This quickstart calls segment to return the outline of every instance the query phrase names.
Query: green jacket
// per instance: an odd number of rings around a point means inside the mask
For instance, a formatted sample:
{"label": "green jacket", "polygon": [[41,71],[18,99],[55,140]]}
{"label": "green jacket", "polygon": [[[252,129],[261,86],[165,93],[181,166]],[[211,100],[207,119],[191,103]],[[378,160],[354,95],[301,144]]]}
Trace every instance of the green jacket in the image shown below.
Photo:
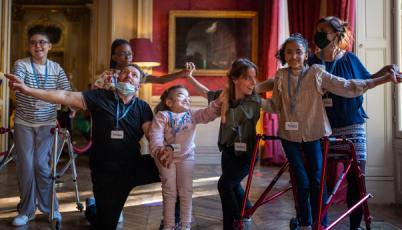
{"label": "green jacket", "polygon": [[261,100],[260,96],[256,94],[251,95],[246,97],[239,102],[234,105],[230,105],[226,115],[226,123],[220,125],[218,145],[221,152],[225,148],[233,147],[235,142],[239,142],[246,143],[247,148],[246,152],[235,152],[236,156],[247,154],[251,156],[256,140],[256,125],[260,115],[260,110]]}

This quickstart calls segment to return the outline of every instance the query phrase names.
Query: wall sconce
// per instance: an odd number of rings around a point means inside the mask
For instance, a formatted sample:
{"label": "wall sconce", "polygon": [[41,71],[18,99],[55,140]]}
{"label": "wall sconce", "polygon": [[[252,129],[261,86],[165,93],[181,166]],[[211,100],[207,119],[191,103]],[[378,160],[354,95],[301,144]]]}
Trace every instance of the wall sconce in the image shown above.
{"label": "wall sconce", "polygon": [[149,38],[134,38],[130,40],[130,44],[133,52],[133,63],[136,64],[145,70],[149,70],[153,67],[159,66],[161,64],[157,61],[155,53],[154,52],[152,44]]}

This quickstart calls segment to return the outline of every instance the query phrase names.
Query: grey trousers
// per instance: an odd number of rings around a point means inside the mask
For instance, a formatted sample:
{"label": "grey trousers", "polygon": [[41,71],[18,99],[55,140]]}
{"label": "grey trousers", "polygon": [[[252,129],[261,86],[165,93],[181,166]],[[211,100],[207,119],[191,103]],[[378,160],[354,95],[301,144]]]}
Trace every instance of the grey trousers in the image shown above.
{"label": "grey trousers", "polygon": [[[50,128],[54,127],[49,125],[37,127],[31,127],[19,124],[15,124],[14,133],[14,142],[16,149],[17,156],[16,161],[18,184],[20,195],[20,208],[19,212],[30,217],[35,213],[37,204],[39,209],[43,213],[48,214],[50,213],[52,194],[52,185],[50,161],[51,157],[50,151],[53,143],[53,136],[50,132]],[[55,200],[55,210],[58,211],[58,202],[56,197]]]}

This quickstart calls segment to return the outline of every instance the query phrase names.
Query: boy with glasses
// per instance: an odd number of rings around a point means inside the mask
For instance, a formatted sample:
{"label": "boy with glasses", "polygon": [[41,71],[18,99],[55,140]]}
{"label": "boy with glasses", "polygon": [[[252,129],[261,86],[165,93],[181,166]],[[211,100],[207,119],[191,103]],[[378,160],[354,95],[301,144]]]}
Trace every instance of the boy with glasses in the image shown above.
{"label": "boy with glasses", "polygon": [[[49,165],[50,156],[50,151],[53,141],[53,137],[49,130],[56,125],[56,104],[52,104],[32,97],[28,97],[18,92],[17,91],[16,96],[15,133],[14,139],[17,155],[16,165],[19,191],[20,195],[19,214],[14,219],[12,223],[15,226],[21,226],[27,224],[27,222],[35,218],[35,213],[37,206],[43,214],[50,215],[52,194],[51,193],[51,169]],[[38,26],[34,26],[28,30],[28,48],[31,56],[16,61],[13,70],[14,74],[29,87],[47,90],[61,89],[66,90],[72,89],[64,71],[59,64],[47,58],[48,53],[52,46],[45,28]],[[55,206],[54,218],[61,222],[61,215],[58,209],[58,203],[56,197]]]}

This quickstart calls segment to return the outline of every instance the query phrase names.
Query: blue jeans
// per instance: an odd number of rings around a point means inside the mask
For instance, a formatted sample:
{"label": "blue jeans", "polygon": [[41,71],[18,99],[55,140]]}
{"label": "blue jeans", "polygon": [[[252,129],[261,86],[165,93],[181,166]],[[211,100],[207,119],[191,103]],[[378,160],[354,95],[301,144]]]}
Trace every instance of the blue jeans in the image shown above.
{"label": "blue jeans", "polygon": [[[320,142],[320,140],[299,143],[285,140],[282,139],[282,144],[291,168],[293,170],[296,180],[299,211],[298,216],[302,226],[311,226],[317,214],[318,200],[323,157]],[[324,204],[327,198],[326,190],[326,186],[324,187],[323,202]],[[302,150],[303,148],[304,157],[309,168],[306,170],[302,154]],[[327,216],[326,214],[321,224],[325,226],[327,225]]]}

